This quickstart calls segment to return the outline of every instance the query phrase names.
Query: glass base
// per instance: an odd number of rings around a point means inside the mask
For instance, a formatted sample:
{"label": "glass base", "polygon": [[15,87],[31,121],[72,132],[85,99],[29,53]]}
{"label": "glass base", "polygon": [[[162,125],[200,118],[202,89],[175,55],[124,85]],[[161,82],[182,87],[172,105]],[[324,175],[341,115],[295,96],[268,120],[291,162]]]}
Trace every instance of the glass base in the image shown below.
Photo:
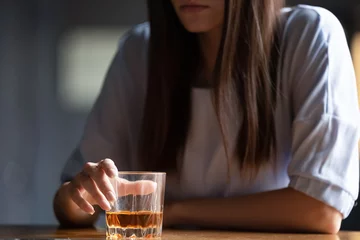
{"label": "glass base", "polygon": [[160,228],[120,228],[108,227],[106,231],[106,239],[161,239],[161,235],[162,229]]}

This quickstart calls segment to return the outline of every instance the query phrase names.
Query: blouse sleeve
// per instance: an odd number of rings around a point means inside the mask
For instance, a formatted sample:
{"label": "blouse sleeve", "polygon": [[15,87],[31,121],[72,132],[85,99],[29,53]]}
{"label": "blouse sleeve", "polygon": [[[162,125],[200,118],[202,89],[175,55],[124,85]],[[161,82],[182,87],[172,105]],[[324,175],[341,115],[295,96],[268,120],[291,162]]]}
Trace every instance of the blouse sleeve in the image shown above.
{"label": "blouse sleeve", "polygon": [[288,64],[287,75],[290,82],[292,114],[293,118],[292,129],[292,159],[288,168],[288,172],[290,179],[290,187],[295,189],[329,205],[341,212],[344,218],[348,216],[353,207],[358,195],[359,177],[359,158],[358,151],[359,129],[359,112],[356,85],[356,80],[351,57],[344,31],[336,17],[326,10],[319,8],[315,10],[304,7],[294,13],[292,26],[287,26],[294,28],[293,35],[289,37],[288,49],[286,53],[291,60]]}
{"label": "blouse sleeve", "polygon": [[128,170],[130,165],[129,150],[130,137],[135,133],[130,133],[133,126],[130,126],[133,121],[134,111],[139,112],[137,106],[141,101],[141,97],[144,86],[137,85],[139,77],[135,72],[142,73],[146,72],[142,63],[144,59],[144,33],[147,29],[147,25],[139,25],[128,32],[121,40],[117,52],[114,57],[106,75],[101,91],[87,119],[83,135],[78,146],[74,151],[68,160],[63,170],[60,181],[65,182],[71,180],[83,167],[86,162],[97,162],[105,158],[113,159],[119,170]]}

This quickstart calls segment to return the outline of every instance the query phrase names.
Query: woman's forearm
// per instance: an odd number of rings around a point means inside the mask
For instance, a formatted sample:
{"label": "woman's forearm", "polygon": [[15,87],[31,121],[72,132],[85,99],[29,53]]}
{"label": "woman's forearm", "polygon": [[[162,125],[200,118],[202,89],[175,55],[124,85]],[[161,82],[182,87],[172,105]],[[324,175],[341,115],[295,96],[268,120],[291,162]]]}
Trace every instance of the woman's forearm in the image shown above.
{"label": "woman's forearm", "polygon": [[231,227],[248,230],[273,231],[287,231],[306,232],[335,233],[339,230],[342,218],[342,215],[336,210],[317,200],[290,188],[234,198],[193,200],[175,203],[169,208],[168,217],[170,224],[185,224],[196,225],[206,227]]}
{"label": "woman's forearm", "polygon": [[68,192],[68,184],[70,183],[65,183],[60,187],[55,196],[53,204],[55,214],[58,220],[61,225],[76,227],[77,226],[92,226],[95,222],[97,220],[100,210],[99,208],[95,208],[95,214],[91,215],[81,210],[71,199]]}

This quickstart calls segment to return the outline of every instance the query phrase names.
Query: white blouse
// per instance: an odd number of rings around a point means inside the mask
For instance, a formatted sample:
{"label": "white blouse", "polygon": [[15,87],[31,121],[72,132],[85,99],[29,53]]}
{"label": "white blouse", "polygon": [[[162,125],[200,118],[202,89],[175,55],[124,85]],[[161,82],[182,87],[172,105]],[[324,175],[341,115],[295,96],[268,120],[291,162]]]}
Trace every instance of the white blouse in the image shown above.
{"label": "white blouse", "polygon": [[[166,196],[175,200],[199,197],[226,197],[243,195],[283,188],[291,187],[325,203],[339,210],[347,218],[358,196],[359,172],[358,141],[359,137],[359,112],[355,77],[352,61],[343,28],[335,16],[325,9],[302,5],[296,7],[283,9],[283,26],[278,73],[278,104],[275,116],[278,152],[276,166],[263,167],[254,182],[246,182],[240,174],[236,159],[232,161],[229,182],[228,175],[227,162],[213,106],[210,99],[210,90],[205,88],[192,88],[192,118],[189,137],[178,179],[169,173],[167,179]],[[101,92],[88,118],[83,137],[63,170],[62,181],[67,181],[80,171],[86,161],[96,162],[107,157],[114,160],[119,170],[134,170],[138,168],[137,153],[139,134],[146,90],[147,58],[147,48],[150,32],[148,23],[137,25],[121,40],[118,51],[110,67]],[[230,126],[230,131],[236,132],[234,124]]]}

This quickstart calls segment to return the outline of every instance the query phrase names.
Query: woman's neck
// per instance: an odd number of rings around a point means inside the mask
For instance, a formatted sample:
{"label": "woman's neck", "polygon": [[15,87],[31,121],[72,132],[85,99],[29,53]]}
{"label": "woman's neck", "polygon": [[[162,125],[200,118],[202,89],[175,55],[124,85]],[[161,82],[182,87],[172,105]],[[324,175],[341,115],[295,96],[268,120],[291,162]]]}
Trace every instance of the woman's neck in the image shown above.
{"label": "woman's neck", "polygon": [[221,40],[222,31],[222,27],[220,26],[208,32],[204,33],[199,33],[198,36],[199,41],[201,50],[202,52],[204,63],[202,71],[203,73],[202,75],[205,77],[206,81],[210,81],[213,71],[215,67],[217,57]]}

